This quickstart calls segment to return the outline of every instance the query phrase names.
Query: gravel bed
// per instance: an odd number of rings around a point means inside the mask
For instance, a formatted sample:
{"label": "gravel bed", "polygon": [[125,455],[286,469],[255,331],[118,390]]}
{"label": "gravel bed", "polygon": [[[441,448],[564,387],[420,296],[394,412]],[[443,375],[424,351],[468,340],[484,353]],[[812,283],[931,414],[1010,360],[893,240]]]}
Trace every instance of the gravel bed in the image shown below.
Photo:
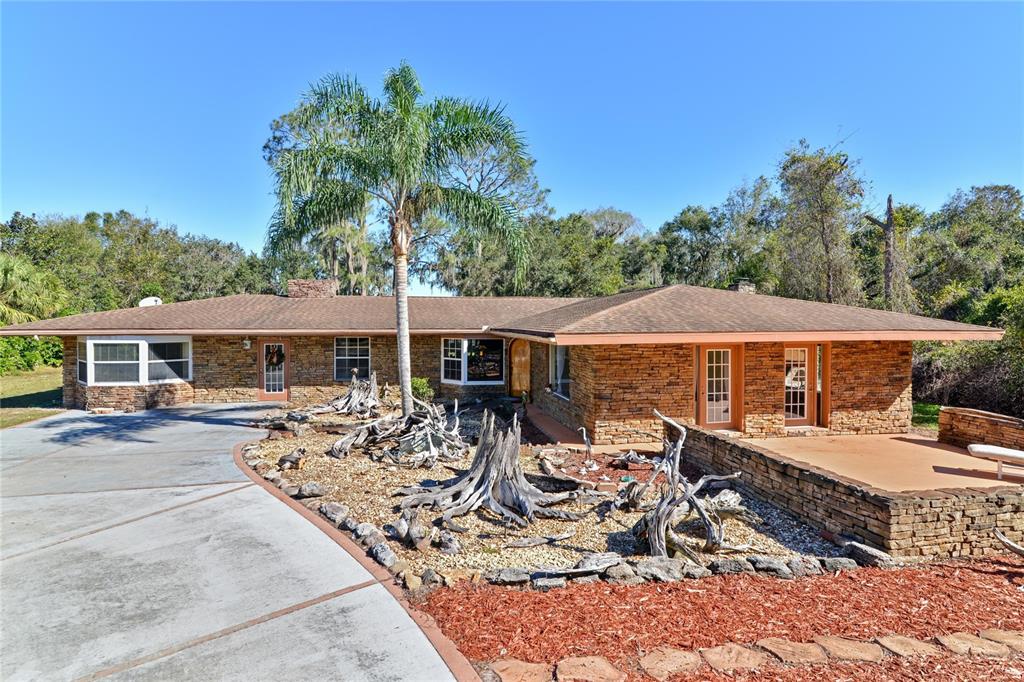
{"label": "gravel bed", "polygon": [[[440,573],[457,569],[485,570],[508,567],[567,567],[576,564],[582,553],[614,551],[628,558],[637,557],[630,529],[642,514],[618,512],[600,519],[593,502],[569,501],[558,507],[587,515],[578,522],[539,519],[525,529],[506,527],[493,514],[481,510],[458,519],[469,531],[458,536],[463,551],[453,555],[442,554],[435,547],[421,553],[391,541],[395,553],[418,573],[429,567]],[[299,437],[263,440],[249,457],[258,457],[264,463],[256,468],[261,473],[276,465],[279,458],[302,446],[308,451],[304,469],[284,471],[285,477],[295,485],[317,481],[325,491],[319,502],[340,502],[350,507],[353,518],[382,528],[398,519],[401,497],[393,495],[397,489],[427,480],[444,480],[456,475],[458,466],[468,466],[472,453],[451,469],[439,465],[431,469],[407,469],[373,461],[357,448],[344,460],[325,455],[339,435],[315,433]],[[697,520],[684,523],[678,529],[705,564],[721,556],[741,557],[755,555],[790,557],[798,555],[839,556],[841,550],[818,536],[817,532],[788,513],[769,504],[746,497],[745,504],[765,521],[755,526],[733,519],[725,520],[725,537],[730,544],[750,546],[749,550],[725,555],[704,555],[699,552],[703,542],[703,528]],[[619,482],[624,476],[646,480],[650,475],[650,465],[625,471],[607,467],[610,456],[595,456],[599,469],[580,475],[576,460],[585,455],[575,452],[563,468],[571,475],[597,482],[599,476]],[[508,548],[507,543],[522,537],[556,535],[573,530],[574,536],[558,543],[526,548]],[[535,448],[523,447],[520,460],[527,475],[541,473]],[[440,520],[441,513],[424,508],[420,514],[424,525]],[[333,415],[322,421],[334,424],[359,423],[348,417]],[[648,498],[656,499],[653,490]]]}

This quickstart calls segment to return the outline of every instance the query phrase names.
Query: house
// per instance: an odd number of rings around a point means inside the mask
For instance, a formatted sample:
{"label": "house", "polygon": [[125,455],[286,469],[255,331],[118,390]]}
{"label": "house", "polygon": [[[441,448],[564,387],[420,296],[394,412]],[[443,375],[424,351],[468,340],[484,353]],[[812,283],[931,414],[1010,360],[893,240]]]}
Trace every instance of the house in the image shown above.
{"label": "house", "polygon": [[[913,340],[999,339],[1001,330],[899,313],[759,295],[745,287],[723,290],[677,285],[588,299],[410,297],[412,376],[426,377],[443,398],[495,394],[528,395],[533,404],[569,428],[586,427],[595,444],[648,440],[661,429],[652,409],[709,429],[757,438],[812,432],[848,434],[905,432],[911,420],[911,361]],[[351,378],[377,371],[379,382],[397,381],[394,298],[335,296],[335,281],[292,280],[286,296],[242,295],[77,315],[1,328],[0,335],[50,335],[64,338],[64,406],[71,408],[109,407],[130,410],[183,403],[318,399],[335,396]]]}

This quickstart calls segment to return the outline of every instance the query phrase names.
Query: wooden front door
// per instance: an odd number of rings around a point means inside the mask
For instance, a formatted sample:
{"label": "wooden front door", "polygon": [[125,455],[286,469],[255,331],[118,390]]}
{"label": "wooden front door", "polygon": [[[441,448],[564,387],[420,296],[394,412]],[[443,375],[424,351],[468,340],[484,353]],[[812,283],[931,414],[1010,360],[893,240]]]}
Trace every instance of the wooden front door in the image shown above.
{"label": "wooden front door", "polygon": [[785,424],[789,426],[814,425],[817,399],[817,346],[813,344],[785,344],[784,405]]}
{"label": "wooden front door", "polygon": [[510,345],[511,369],[510,394],[517,397],[529,392],[531,388],[531,366],[529,342],[523,339],[515,339]]}
{"label": "wooden front door", "polygon": [[699,347],[698,398],[698,424],[711,429],[738,429],[740,425],[741,386],[740,367],[739,363],[741,350],[737,345],[728,346],[703,346]]}
{"label": "wooden front door", "polygon": [[288,341],[281,339],[258,339],[258,399],[272,401],[287,401],[289,397],[290,373],[290,347]]}

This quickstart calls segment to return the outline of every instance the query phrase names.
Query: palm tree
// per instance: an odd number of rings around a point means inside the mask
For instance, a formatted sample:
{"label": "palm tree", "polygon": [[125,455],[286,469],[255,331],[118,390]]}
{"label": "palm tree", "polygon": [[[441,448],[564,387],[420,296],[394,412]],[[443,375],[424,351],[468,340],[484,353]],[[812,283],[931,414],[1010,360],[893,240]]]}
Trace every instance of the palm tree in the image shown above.
{"label": "palm tree", "polygon": [[28,322],[57,313],[66,303],[67,295],[56,276],[36,267],[27,259],[7,253],[0,252],[0,326]]}
{"label": "palm tree", "polygon": [[353,219],[369,194],[388,221],[394,265],[399,376],[403,414],[412,412],[408,303],[408,262],[415,229],[427,216],[438,216],[465,228],[495,233],[503,239],[517,267],[517,277],[521,279],[526,255],[523,231],[512,204],[502,195],[486,195],[446,181],[447,171],[456,161],[490,147],[513,158],[524,157],[524,143],[503,108],[451,98],[423,101],[423,91],[415,71],[405,62],[385,75],[382,100],[371,98],[355,79],[333,75],[321,80],[305,97],[290,119],[305,133],[299,143],[278,152],[272,162],[276,177],[279,215],[286,226],[331,224]]}

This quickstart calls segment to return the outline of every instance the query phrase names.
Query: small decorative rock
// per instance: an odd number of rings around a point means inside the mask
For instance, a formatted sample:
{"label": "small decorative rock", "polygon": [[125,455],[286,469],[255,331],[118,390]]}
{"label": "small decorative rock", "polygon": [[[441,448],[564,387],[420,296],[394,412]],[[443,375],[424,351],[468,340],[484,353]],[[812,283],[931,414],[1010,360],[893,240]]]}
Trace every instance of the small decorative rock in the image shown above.
{"label": "small decorative rock", "polygon": [[600,575],[592,574],[574,577],[570,581],[575,584],[589,584],[601,581],[600,580]]}
{"label": "small decorative rock", "polygon": [[526,569],[520,568],[502,568],[488,573],[487,581],[496,585],[519,585],[528,583],[530,580],[530,573]]}
{"label": "small decorative rock", "polygon": [[321,504],[320,509],[320,513],[330,521],[333,525],[338,526],[348,517],[349,509],[347,505],[335,502]]}
{"label": "small decorative rock", "polygon": [[639,662],[646,673],[657,680],[662,681],[682,674],[696,672],[703,664],[701,657],[696,652],[667,647],[660,647],[642,657]]}
{"label": "small decorative rock", "polygon": [[883,656],[883,652],[880,646],[874,643],[852,640],[840,637],[829,636],[814,637],[815,642],[824,648],[831,657],[842,660],[854,661],[879,662]]}
{"label": "small decorative rock", "polygon": [[712,576],[711,571],[705,567],[691,562],[686,562],[683,567],[682,572],[682,577],[685,579],[700,579]]}
{"label": "small decorative rock", "polygon": [[895,655],[902,657],[925,656],[932,656],[940,654],[941,650],[932,644],[908,637],[896,635],[891,636],[880,637],[876,640],[881,646]]}
{"label": "small decorative rock", "polygon": [[823,572],[832,573],[857,569],[858,565],[853,559],[842,557],[823,557],[821,561]]}
{"label": "small decorative rock", "polygon": [[793,576],[797,578],[820,575],[822,574],[822,568],[816,559],[809,557],[791,557],[786,563]]}
{"label": "small decorative rock", "polygon": [[431,587],[439,586],[443,584],[443,578],[432,568],[425,569],[421,575],[421,580],[424,585]]}
{"label": "small decorative rock", "polygon": [[969,654],[996,657],[1006,657],[1011,653],[1008,646],[1002,643],[985,639],[966,632],[959,632],[954,634],[940,636],[936,638],[943,646],[957,654],[965,655]]}
{"label": "small decorative rock", "polygon": [[581,570],[591,570],[597,573],[604,571],[613,566],[619,565],[623,563],[622,557],[614,552],[605,552],[603,553],[586,553],[577,563],[573,568]]}
{"label": "small decorative rock", "polygon": [[632,579],[637,577],[635,572],[631,566],[625,563],[619,563],[608,568],[604,573],[605,579],[612,581]]}
{"label": "small decorative rock", "polygon": [[370,535],[375,532],[379,532],[377,527],[370,523],[364,522],[358,524],[354,530],[355,537],[360,540]]}
{"label": "small decorative rock", "polygon": [[462,549],[459,541],[455,534],[447,530],[442,530],[439,535],[439,551],[444,554],[451,555],[458,554]]}
{"label": "small decorative rock", "polygon": [[513,659],[507,659],[492,663],[490,667],[502,682],[551,682],[551,666],[544,664],[529,663]]}
{"label": "small decorative rock", "polygon": [[1004,644],[1018,652],[1024,653],[1024,633],[995,629],[988,629],[980,631],[979,636],[985,639]]}
{"label": "small decorative rock", "polygon": [[562,577],[537,577],[532,579],[532,588],[545,592],[551,589],[560,588],[564,588],[566,585],[566,578]]}
{"label": "small decorative rock", "polygon": [[411,571],[406,571],[403,576],[403,580],[406,588],[413,591],[418,589],[423,585],[422,579]]}
{"label": "small decorative rock", "polygon": [[304,498],[309,498],[320,497],[324,495],[324,492],[320,484],[314,481],[305,483],[300,486],[298,496]]}
{"label": "small decorative rock", "polygon": [[783,559],[777,557],[761,556],[752,556],[747,559],[755,570],[759,573],[783,579],[793,579],[794,575],[788,567]]}
{"label": "small decorative rock", "polygon": [[758,668],[764,665],[768,660],[765,654],[733,643],[730,643],[715,647],[701,650],[701,654],[710,666],[717,672],[726,673],[737,670],[749,670]]}
{"label": "small decorative rock", "polygon": [[281,478],[281,472],[276,469],[272,469],[263,474],[263,478],[268,481],[273,482],[278,482]]}
{"label": "small decorative rock", "polygon": [[685,559],[679,559],[667,557],[650,557],[635,562],[634,567],[636,575],[647,580],[663,582],[672,582],[681,580],[683,576],[683,568],[686,563]]}
{"label": "small decorative rock", "polygon": [[603,657],[590,656],[586,657],[565,658],[556,665],[556,678],[558,682],[625,682],[626,674],[615,667]]}
{"label": "small decorative rock", "polygon": [[812,643],[798,643],[779,638],[768,638],[757,641],[757,645],[767,650],[780,659],[783,663],[792,664],[809,664],[822,663],[828,661],[825,653],[821,647]]}
{"label": "small decorative rock", "polygon": [[298,497],[300,488],[294,485],[289,484],[281,487],[282,492],[283,492],[290,497]]}
{"label": "small decorative rock", "polygon": [[397,557],[386,542],[380,542],[371,546],[369,551],[370,556],[378,563],[386,567],[390,567],[396,563]]}
{"label": "small decorative rock", "polygon": [[708,567],[712,573],[717,575],[747,573],[754,573],[754,568],[750,563],[742,559],[727,558],[713,560]]}
{"label": "small decorative rock", "polygon": [[892,556],[885,552],[868,546],[858,542],[847,542],[844,548],[845,553],[858,564],[864,566],[871,566],[887,568],[895,566],[896,563]]}
{"label": "small decorative rock", "polygon": [[358,521],[350,516],[345,518],[339,523],[338,527],[343,530],[347,531],[352,532],[358,527]]}

